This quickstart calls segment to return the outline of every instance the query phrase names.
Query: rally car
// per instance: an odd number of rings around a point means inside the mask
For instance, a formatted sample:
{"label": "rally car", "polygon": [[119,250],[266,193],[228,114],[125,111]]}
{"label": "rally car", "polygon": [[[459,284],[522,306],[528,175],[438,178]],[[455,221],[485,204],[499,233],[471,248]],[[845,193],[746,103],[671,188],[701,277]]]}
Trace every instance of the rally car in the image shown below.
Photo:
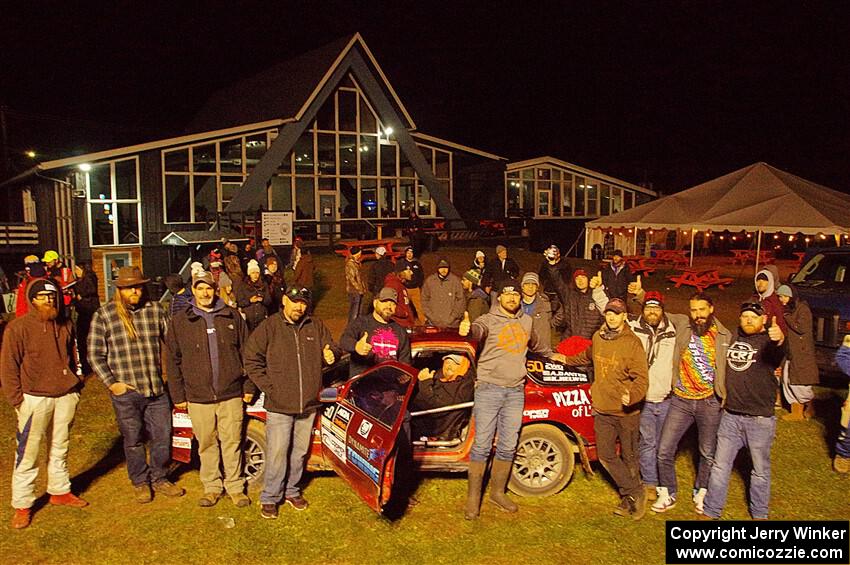
{"label": "rally car", "polygon": [[[390,501],[396,461],[396,445],[420,369],[437,370],[448,353],[462,355],[471,362],[465,378],[475,378],[476,343],[453,332],[426,328],[411,334],[413,366],[390,361],[382,363],[348,380],[347,356],[326,371],[325,381],[329,386],[320,393],[320,400],[327,405],[317,413],[307,468],[311,470],[333,470],[349,483],[369,506],[379,512]],[[577,456],[586,471],[590,472],[590,461],[597,459],[590,399],[590,380],[587,374],[548,360],[530,355],[527,361],[526,397],[520,438],[509,487],[514,493],[524,496],[547,496],[557,493],[568,484],[573,475]],[[412,419],[425,418],[436,412],[464,410],[466,421],[456,438],[422,436],[413,438],[413,460],[421,471],[462,472],[467,470],[475,425],[471,416],[473,401],[410,414]],[[246,410],[245,470],[249,483],[260,483],[263,473],[265,446],[265,413],[262,396]],[[186,410],[174,409],[172,458],[185,464],[192,459],[192,423]]]}

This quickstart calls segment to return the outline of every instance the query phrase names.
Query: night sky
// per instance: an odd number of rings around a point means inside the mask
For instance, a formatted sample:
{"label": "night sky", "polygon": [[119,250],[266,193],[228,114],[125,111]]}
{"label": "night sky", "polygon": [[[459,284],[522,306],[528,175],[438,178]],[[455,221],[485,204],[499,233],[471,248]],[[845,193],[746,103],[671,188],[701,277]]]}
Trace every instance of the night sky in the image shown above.
{"label": "night sky", "polygon": [[46,159],[169,136],[180,131],[212,91],[281,61],[359,30],[422,132],[519,160],[547,154],[633,182],[651,182],[664,193],[676,191],[761,160],[810,180],[850,193],[850,2],[704,2],[610,3],[428,3],[372,2],[234,3],[174,2],[101,2],[91,9],[62,4],[5,3],[0,10],[0,102],[10,108],[9,135],[16,169],[26,164],[20,152],[32,146]]}

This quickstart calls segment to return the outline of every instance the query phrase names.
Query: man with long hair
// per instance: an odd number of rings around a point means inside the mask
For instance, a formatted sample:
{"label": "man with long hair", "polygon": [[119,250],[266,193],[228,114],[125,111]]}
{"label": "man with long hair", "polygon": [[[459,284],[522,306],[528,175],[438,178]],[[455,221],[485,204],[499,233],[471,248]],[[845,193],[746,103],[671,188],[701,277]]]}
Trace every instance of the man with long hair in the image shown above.
{"label": "man with long hair", "polygon": [[[109,389],[119,428],[124,438],[124,449],[129,477],[133,485],[136,503],[146,503],[152,500],[151,489],[166,496],[182,496],[186,491],[167,480],[167,469],[170,459],[171,437],[171,405],[164,386],[161,362],[161,347],[166,334],[169,319],[166,311],[159,303],[148,300],[145,286],[148,281],[137,266],[126,266],[119,269],[117,278],[113,283],[116,288],[113,300],[100,308],[94,316],[88,340],[89,361],[96,374]],[[144,442],[145,435],[149,438],[150,460],[148,464]]]}
{"label": "man with long hair", "polygon": [[76,373],[76,357],[73,328],[69,320],[59,317],[59,289],[53,280],[35,279],[30,282],[26,292],[30,305],[28,313],[11,321],[5,334],[0,355],[0,378],[2,389],[17,415],[17,447],[12,476],[12,505],[15,510],[11,525],[17,530],[30,525],[32,508],[35,501],[34,488],[39,469],[38,456],[42,439],[49,433],[47,493],[51,504],[81,508],[87,506],[87,502],[72,494],[67,462],[69,432],[80,396],[81,382]]}

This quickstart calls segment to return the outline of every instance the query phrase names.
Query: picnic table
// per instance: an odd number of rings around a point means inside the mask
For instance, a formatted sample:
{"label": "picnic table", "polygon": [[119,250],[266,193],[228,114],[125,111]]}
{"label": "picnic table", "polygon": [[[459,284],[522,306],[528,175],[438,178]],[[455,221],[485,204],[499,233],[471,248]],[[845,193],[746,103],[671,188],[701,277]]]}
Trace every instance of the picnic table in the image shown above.
{"label": "picnic table", "polygon": [[653,259],[638,255],[631,256],[627,256],[623,258],[631,272],[636,275],[649,276],[656,270],[656,263]]}
{"label": "picnic table", "polygon": [[798,270],[802,267],[802,263],[804,258],[806,254],[806,252],[793,252],[793,255],[797,258],[796,269]]}
{"label": "picnic table", "polygon": [[[750,250],[732,249],[731,252],[735,256],[731,259],[732,264],[738,264],[743,265],[750,262],[754,262],[756,257],[756,251]],[[759,260],[759,264],[770,264],[774,262],[775,258],[772,251],[760,251]]]}
{"label": "picnic table", "polygon": [[683,285],[692,286],[701,292],[712,286],[716,286],[722,290],[735,280],[730,277],[721,277],[719,273],[718,269],[709,268],[707,269],[683,268],[680,273],[668,276],[669,280],[676,283],[675,285],[677,289]]}
{"label": "picnic table", "polygon": [[369,259],[375,259],[375,248],[383,246],[386,250],[386,255],[392,259],[393,261],[404,254],[403,250],[394,249],[393,246],[406,243],[400,239],[384,238],[385,239],[362,240],[350,240],[337,242],[337,244],[343,247],[335,249],[335,253],[347,259],[351,254],[351,248],[355,246],[360,247],[364,255],[364,260]]}
{"label": "picnic table", "polygon": [[655,250],[655,258],[657,262],[664,263],[671,263],[675,266],[682,265],[689,263],[688,251],[684,250]]}

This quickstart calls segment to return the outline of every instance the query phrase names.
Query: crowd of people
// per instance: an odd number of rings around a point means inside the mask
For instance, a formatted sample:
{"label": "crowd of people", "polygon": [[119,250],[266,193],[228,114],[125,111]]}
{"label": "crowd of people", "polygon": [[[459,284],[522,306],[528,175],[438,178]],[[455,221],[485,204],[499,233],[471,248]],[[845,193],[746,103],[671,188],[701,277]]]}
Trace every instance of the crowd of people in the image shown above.
{"label": "crowd of people", "polygon": [[[447,354],[438,370],[421,369],[414,404],[423,409],[472,400],[476,431],[470,456],[465,518],[479,517],[486,473],[490,467],[490,500],[504,512],[517,512],[517,505],[506,494],[523,415],[526,354],[530,351],[559,363],[582,368],[592,376],[591,395],[598,457],[621,493],[613,513],[635,519],[673,509],[680,497],[675,468],[676,451],[684,434],[696,423],[700,456],[691,497],[698,515],[718,519],[724,509],[733,462],[743,447],[751,456],[750,513],[755,520],[769,517],[770,451],[776,428],[775,407],[781,393],[790,404],[789,421],[812,417],[813,386],[817,380],[811,312],[791,285],[780,285],[775,267],[762,268],[755,276],[753,298],[741,305],[737,329],[727,329],[715,316],[712,296],[700,292],[690,297],[687,313],[668,313],[662,292],[647,289],[625,266],[621,250],[594,274],[572,268],[554,244],[545,250],[538,270],[523,273],[501,244],[489,260],[483,250],[476,251],[469,267],[455,274],[447,258],[440,258],[433,273],[427,275],[411,246],[394,262],[382,246],[375,250],[376,260],[365,267],[361,248],[352,247],[343,268],[348,304],[348,323],[337,344],[324,322],[313,314],[313,265],[310,253],[297,238],[286,266],[266,239],[256,250],[251,240],[241,250],[229,240],[192,266],[188,280],[177,274],[165,278],[172,298],[169,307],[149,298],[146,278],[138,266],[122,266],[115,275],[113,299],[100,306],[97,278],[86,264],[77,263],[73,276],[54,251],[26,258],[26,274],[19,287],[17,316],[7,327],[0,352],[1,388],[17,414],[17,446],[12,481],[13,528],[31,525],[39,445],[49,433],[48,491],[50,504],[83,508],[89,503],[73,493],[66,461],[71,427],[85,377],[91,372],[107,387],[121,436],[134,500],[145,505],[157,495],[180,497],[186,490],[168,480],[173,407],[188,410],[200,454],[201,507],[213,507],[226,495],[237,508],[251,505],[241,467],[244,409],[263,392],[267,414],[264,480],[259,500],[261,516],[273,520],[284,503],[299,511],[309,507],[300,487],[322,384],[322,369],[347,352],[351,376],[388,359],[411,364],[409,331],[424,324],[455,331],[480,343],[474,377],[468,358]],[[427,430],[405,427],[407,436],[457,434],[462,423],[455,412]],[[836,472],[850,472],[850,437],[845,416],[834,462]],[[850,339],[839,350],[838,364],[850,375]]]}

